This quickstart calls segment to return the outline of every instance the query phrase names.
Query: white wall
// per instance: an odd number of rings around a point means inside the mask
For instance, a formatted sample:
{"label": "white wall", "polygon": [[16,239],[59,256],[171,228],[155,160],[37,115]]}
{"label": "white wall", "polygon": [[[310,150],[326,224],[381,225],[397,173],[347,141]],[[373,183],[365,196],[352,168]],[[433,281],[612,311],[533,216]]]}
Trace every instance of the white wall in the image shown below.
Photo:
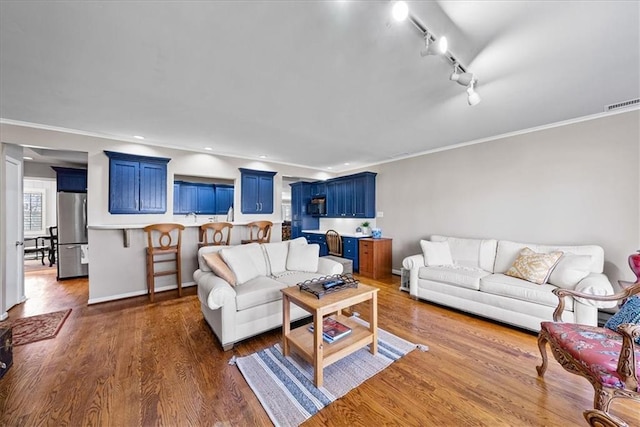
{"label": "white wall", "polygon": [[480,238],[492,238],[537,243],[562,244],[598,244],[605,249],[605,272],[613,283],[620,279],[635,279],[627,264],[627,256],[640,248],[640,110],[628,112],[546,129],[380,165],[369,169],[377,172],[377,211],[384,211],[384,217],[376,220],[385,235],[393,238],[393,268],[400,269],[403,257],[420,252],[419,241],[433,234]]}

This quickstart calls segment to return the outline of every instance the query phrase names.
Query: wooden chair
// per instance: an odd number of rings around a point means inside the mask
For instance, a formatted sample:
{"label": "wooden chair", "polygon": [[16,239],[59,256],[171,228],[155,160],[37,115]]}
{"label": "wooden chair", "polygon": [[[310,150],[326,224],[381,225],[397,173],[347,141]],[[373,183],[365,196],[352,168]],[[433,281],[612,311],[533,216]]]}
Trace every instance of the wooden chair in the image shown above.
{"label": "wooden chair", "polygon": [[343,265],[343,274],[349,274],[353,273],[353,261],[349,259],[343,257],[343,241],[341,235],[337,231],[333,230],[328,230],[325,234],[325,238],[328,250],[328,255],[325,257],[333,260]]}
{"label": "wooden chair", "polygon": [[[594,409],[606,413],[613,398],[622,397],[628,398],[640,403],[640,388],[638,380],[640,376],[640,346],[633,342],[640,336],[640,324],[623,324],[618,327],[616,332],[606,328],[570,323],[562,323],[561,316],[564,309],[564,296],[570,296],[599,301],[611,301],[622,300],[640,292],[640,283],[636,283],[619,294],[604,296],[597,296],[566,289],[556,288],[553,292],[559,299],[559,303],[554,312],[553,322],[542,322],[538,340],[538,344],[542,358],[542,363],[537,369],[539,376],[543,376],[547,367],[546,343],[548,343],[556,360],[569,372],[585,377],[592,385],[595,391],[594,402]],[[583,414],[599,422],[597,411]],[[608,424],[592,424],[596,425],[610,425]]]}
{"label": "wooden chair", "polygon": [[[155,277],[175,274],[177,278],[178,295],[182,297],[181,274],[181,240],[182,232],[185,228],[182,224],[168,223],[147,225],[143,230],[147,233],[146,261],[147,267],[147,286],[150,297],[150,301],[154,302],[155,284]],[[156,271],[155,265],[161,263],[167,263],[170,262],[176,264],[174,269]]]}
{"label": "wooden chair", "polygon": [[28,237],[24,238],[24,242],[33,241],[33,246],[24,246],[23,253],[26,260],[28,255],[35,254],[35,259],[40,258],[42,265],[45,265],[44,259],[45,257],[45,250],[47,249],[45,245],[43,237]]}
{"label": "wooden chair", "polygon": [[50,243],[48,255],[49,263],[49,267],[53,266],[56,262],[57,245],[58,233],[58,226],[50,226],[49,229],[49,243]]}
{"label": "wooden chair", "polygon": [[583,415],[591,427],[628,427],[627,423],[621,419],[613,415],[603,411],[592,409],[583,412]]}
{"label": "wooden chair", "polygon": [[255,242],[258,243],[269,243],[270,241],[271,231],[273,224],[271,221],[255,221],[247,224],[249,231],[249,239],[241,240],[242,245],[243,244]]}
{"label": "wooden chair", "polygon": [[233,224],[226,222],[217,222],[213,223],[208,223],[200,226],[200,239],[199,247],[208,246],[214,246],[223,245],[227,246],[230,244],[231,228],[233,228]]}

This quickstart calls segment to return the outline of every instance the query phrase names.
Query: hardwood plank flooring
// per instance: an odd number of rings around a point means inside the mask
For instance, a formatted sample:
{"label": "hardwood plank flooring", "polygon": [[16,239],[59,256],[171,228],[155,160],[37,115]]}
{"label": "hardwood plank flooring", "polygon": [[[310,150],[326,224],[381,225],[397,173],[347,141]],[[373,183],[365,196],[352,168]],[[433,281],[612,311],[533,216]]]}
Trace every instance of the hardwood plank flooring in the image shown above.
{"label": "hardwood plank flooring", "polygon": [[[74,309],[56,338],[14,348],[14,365],[0,381],[0,426],[66,425],[145,426],[224,426],[271,425],[268,416],[236,367],[228,364],[230,357],[246,355],[274,344],[281,338],[278,329],[241,342],[230,352],[223,351],[202,316],[194,287],[186,288],[182,299],[173,291],[156,294],[156,302],[150,303],[146,296],[88,306],[88,283],[86,278],[56,282],[54,271],[26,272],[27,301],[11,309],[8,317],[12,319],[69,308]],[[379,326],[412,342],[429,345],[429,352],[413,351],[308,420],[306,426],[436,425],[451,426],[585,426],[581,411],[592,406],[593,391],[586,379],[567,373],[552,359],[544,379],[538,379],[535,367],[540,361],[536,335],[410,298],[408,294],[398,290],[399,277],[382,280],[360,279],[379,288]],[[640,427],[640,404],[619,400],[613,403],[611,411],[631,424]],[[366,319],[367,305],[361,304],[353,308]]]}

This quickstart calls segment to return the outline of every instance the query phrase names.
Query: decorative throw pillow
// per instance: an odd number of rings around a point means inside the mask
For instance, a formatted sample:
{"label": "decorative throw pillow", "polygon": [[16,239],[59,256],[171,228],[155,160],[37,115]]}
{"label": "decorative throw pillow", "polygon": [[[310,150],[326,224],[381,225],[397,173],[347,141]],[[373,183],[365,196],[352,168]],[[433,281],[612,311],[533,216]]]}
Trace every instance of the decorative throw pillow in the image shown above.
{"label": "decorative throw pillow", "polygon": [[293,244],[295,245],[290,245],[286,263],[286,269],[290,271],[317,272],[318,268],[319,252],[319,244],[313,244],[303,245]]}
{"label": "decorative throw pillow", "polygon": [[262,245],[267,255],[271,272],[271,275],[277,275],[286,271],[286,264],[289,246],[288,242],[275,242],[273,243],[266,243]]}
{"label": "decorative throw pillow", "polygon": [[453,265],[453,261],[448,241],[436,242],[421,240],[420,243],[425,261],[425,266],[432,266]]}
{"label": "decorative throw pillow", "polygon": [[213,252],[201,255],[207,264],[215,274],[225,280],[234,287],[237,283],[236,277],[229,267],[222,258],[219,252]]}
{"label": "decorative throw pillow", "polygon": [[261,275],[264,265],[261,267],[256,263],[262,262],[264,264],[264,256],[259,244],[255,243],[240,245],[224,249],[219,252],[222,258],[233,272],[239,285]]}
{"label": "decorative throw pillow", "polygon": [[559,251],[548,253],[537,253],[527,247],[521,250],[519,255],[510,268],[504,274],[529,281],[534,283],[541,284],[546,283],[552,270],[558,262],[563,253]]}
{"label": "decorative throw pillow", "polygon": [[[605,323],[605,327],[617,332],[617,327],[622,324],[627,323],[640,324],[640,296],[635,295],[627,299],[627,300],[616,314],[615,314]],[[640,336],[634,341],[640,345]]]}
{"label": "decorative throw pillow", "polygon": [[579,282],[590,274],[590,268],[592,261],[592,257],[589,255],[574,255],[576,254],[565,253],[560,259],[555,267],[552,271],[549,277],[549,283],[562,288],[573,289]]}

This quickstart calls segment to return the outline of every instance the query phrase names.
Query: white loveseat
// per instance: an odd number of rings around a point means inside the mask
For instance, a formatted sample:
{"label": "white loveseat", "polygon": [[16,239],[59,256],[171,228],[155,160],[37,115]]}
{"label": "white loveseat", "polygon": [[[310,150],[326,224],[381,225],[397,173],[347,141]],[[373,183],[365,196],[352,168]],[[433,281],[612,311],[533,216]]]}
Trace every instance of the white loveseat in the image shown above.
{"label": "white loveseat", "polygon": [[[282,325],[282,289],[313,278],[342,273],[342,265],[334,261],[319,257],[319,246],[315,244],[309,245],[304,237],[290,241],[261,244],[254,243],[236,246],[209,246],[198,249],[198,267],[193,276],[198,288],[198,295],[204,317],[219,340],[225,351],[231,349],[236,342]],[[218,251],[235,276],[239,283],[234,286],[213,271],[203,256]],[[308,312],[292,304],[290,317],[294,320],[309,316]]]}
{"label": "white loveseat", "polygon": [[[533,331],[539,331],[541,321],[551,321],[553,312],[559,302],[552,290],[558,286],[596,295],[614,294],[613,287],[603,272],[604,252],[602,248],[594,245],[574,246],[555,246],[505,241],[458,238],[434,235],[430,238],[432,242],[448,242],[453,265],[440,265],[426,266],[424,254],[410,256],[403,260],[403,267],[410,272],[410,295],[415,298],[430,301]],[[549,276],[548,283],[538,284],[503,274],[508,271],[525,246],[538,253],[562,251],[562,256]],[[562,318],[566,322],[597,325],[598,307],[612,307],[611,303],[595,304],[589,301],[565,297],[566,303]]]}

